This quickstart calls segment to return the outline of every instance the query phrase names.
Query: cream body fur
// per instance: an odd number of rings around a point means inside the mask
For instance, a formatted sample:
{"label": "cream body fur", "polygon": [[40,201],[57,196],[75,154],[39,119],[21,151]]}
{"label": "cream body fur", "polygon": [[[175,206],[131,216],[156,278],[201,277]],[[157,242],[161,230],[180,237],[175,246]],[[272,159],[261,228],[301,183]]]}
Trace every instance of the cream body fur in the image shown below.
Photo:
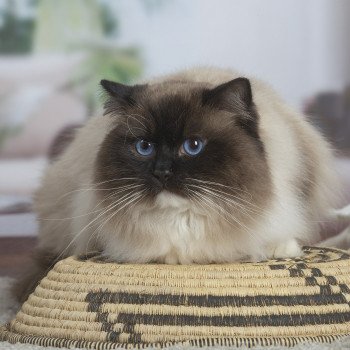
{"label": "cream body fur", "polygon": [[[100,201],[94,189],[94,166],[99,148],[105,137],[115,124],[115,120],[108,115],[91,119],[77,134],[74,140],[62,156],[48,168],[35,201],[40,224],[39,249],[53,252],[61,257],[83,253],[93,249],[99,249],[112,259],[123,262],[135,262],[196,263],[229,262],[241,259],[255,260],[272,257],[292,257],[300,254],[300,244],[316,240],[319,221],[324,218],[331,205],[334,192],[334,178],[331,153],[326,142],[316,130],[299,114],[287,107],[271,89],[259,81],[250,79],[254,101],[260,117],[259,132],[264,146],[271,177],[272,197],[247,225],[235,228],[220,216],[184,198],[166,191],[161,192],[152,204],[134,201],[135,206],[126,211],[120,209],[123,214],[105,222],[104,217],[99,217],[96,208]],[[186,71],[149,82],[154,84],[171,79],[211,83],[214,87],[239,76],[236,72],[201,68]],[[306,188],[309,192],[307,201],[304,197]],[[263,177],[260,186],[265,186]]]}

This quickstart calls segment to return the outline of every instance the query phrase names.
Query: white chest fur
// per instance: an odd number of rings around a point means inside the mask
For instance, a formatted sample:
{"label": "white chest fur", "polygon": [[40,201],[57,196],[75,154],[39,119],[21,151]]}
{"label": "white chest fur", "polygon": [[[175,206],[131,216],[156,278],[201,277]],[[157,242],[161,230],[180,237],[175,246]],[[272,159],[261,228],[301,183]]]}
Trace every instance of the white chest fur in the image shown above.
{"label": "white chest fur", "polygon": [[154,213],[151,214],[150,219],[156,214],[158,222],[154,222],[154,232],[159,232],[159,242],[160,248],[165,250],[164,261],[170,263],[175,263],[179,262],[183,263],[190,262],[189,259],[196,247],[202,243],[205,239],[206,217],[200,214],[191,201],[163,190],[156,198]]}
{"label": "white chest fur", "polygon": [[108,256],[118,261],[126,261],[142,263],[152,261],[157,261],[174,264],[179,263],[190,263],[196,260],[198,251],[205,251],[204,247],[199,247],[207,243],[207,219],[190,200],[168,192],[163,190],[156,198],[153,204],[143,204],[141,203],[128,213],[127,217],[123,216],[115,217],[114,221],[111,220],[106,226],[102,236],[104,241],[103,248]]}
{"label": "white chest fur", "polygon": [[[159,194],[152,205],[141,205],[134,209],[132,215],[125,218],[119,218],[106,236],[104,248],[106,255],[118,261],[136,262],[143,263],[153,261],[175,264],[207,263],[216,262],[229,262],[248,257],[257,260],[274,256],[297,256],[301,252],[295,241],[276,239],[276,235],[269,231],[284,232],[279,224],[274,231],[271,225],[271,220],[254,220],[255,226],[250,232],[237,226],[231,225],[219,215],[214,215],[215,211],[211,212],[209,207],[205,212],[190,200],[165,191]],[[123,226],[119,220],[125,221]],[[259,235],[260,231],[266,235]],[[290,247],[295,248],[290,252]],[[285,248],[284,240],[287,245]]]}

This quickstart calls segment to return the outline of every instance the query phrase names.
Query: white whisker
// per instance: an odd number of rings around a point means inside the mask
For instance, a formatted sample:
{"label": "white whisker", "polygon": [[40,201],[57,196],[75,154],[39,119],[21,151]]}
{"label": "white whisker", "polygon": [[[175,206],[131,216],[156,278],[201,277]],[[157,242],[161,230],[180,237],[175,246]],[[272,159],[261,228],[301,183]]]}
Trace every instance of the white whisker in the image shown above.
{"label": "white whisker", "polygon": [[[255,207],[259,208],[258,207],[247,201],[246,201],[239,197],[233,196],[235,195],[230,195],[231,198],[227,198],[228,194],[222,191],[219,191],[215,189],[196,185],[191,184],[187,185],[190,186],[196,189],[198,189],[207,193],[217,198],[222,200],[225,203],[237,207],[247,214],[249,212],[256,215],[261,215],[262,210],[257,210],[253,208]],[[237,200],[241,200],[247,203],[249,205],[245,205],[243,204],[238,202]]]}
{"label": "white whisker", "polygon": [[[78,189],[70,191],[64,194],[58,198],[57,202],[64,198],[70,194],[78,192],[90,191],[97,190],[108,190],[106,189],[99,189],[95,186],[98,186],[105,183],[116,181],[135,180],[139,180],[139,179],[135,177],[136,178],[128,177],[130,178],[126,178],[112,179],[96,183],[90,184],[86,184],[86,186],[92,186],[90,185],[94,186],[92,187],[85,188],[85,185],[82,185],[83,188]],[[122,187],[117,187],[120,188]],[[114,188],[109,188],[112,189]]]}
{"label": "white whisker", "polygon": [[[101,224],[96,228],[90,237],[86,245],[86,254],[90,242],[95,233],[97,233],[97,236],[99,236],[100,230],[121,210],[128,206],[137,199],[140,198],[140,200],[141,200],[145,191],[146,190],[142,190],[141,192],[134,193],[135,196],[132,196],[127,199],[129,199],[127,203],[125,204],[120,208],[118,208],[118,210],[112,213],[109,218],[108,218]],[[132,205],[134,206],[137,202]],[[130,207],[127,209],[130,210]]]}
{"label": "white whisker", "polygon": [[[188,189],[197,199],[197,204],[201,203],[207,207],[209,212],[213,211],[219,216],[232,226],[235,227],[239,226],[237,227],[243,228],[246,233],[250,236],[256,240],[261,241],[261,239],[257,236],[252,233],[250,229],[230,213],[222,207],[206,196],[190,189]],[[233,220],[234,222],[230,221]]]}
{"label": "white whisker", "polygon": [[[129,185],[125,186],[121,186],[120,188],[116,188],[116,189],[120,189],[118,191],[114,191],[108,196],[101,200],[92,210],[92,211],[87,213],[71,217],[59,218],[40,218],[39,216],[38,220],[47,221],[54,221],[69,220],[86,216],[95,213],[102,211],[104,209],[98,209],[97,211],[97,207],[112,197],[117,195],[119,193],[135,189],[140,187],[143,185]],[[114,188],[112,188],[108,190],[113,190]]]}
{"label": "white whisker", "polygon": [[247,191],[237,187],[228,186],[217,182],[202,180],[194,178],[186,178],[186,180],[188,180],[196,182],[201,183],[218,186],[226,188],[231,190],[240,191],[247,194],[247,195],[251,197],[252,200],[252,195]]}
{"label": "white whisker", "polygon": [[94,223],[108,212],[112,210],[122,203],[126,201],[135,194],[134,191],[133,193],[125,195],[118,199],[118,201],[109,205],[106,209],[95,218],[92,220],[78,232],[66,247],[60,254],[57,259],[60,259],[64,254],[70,247],[80,236],[80,235]]}

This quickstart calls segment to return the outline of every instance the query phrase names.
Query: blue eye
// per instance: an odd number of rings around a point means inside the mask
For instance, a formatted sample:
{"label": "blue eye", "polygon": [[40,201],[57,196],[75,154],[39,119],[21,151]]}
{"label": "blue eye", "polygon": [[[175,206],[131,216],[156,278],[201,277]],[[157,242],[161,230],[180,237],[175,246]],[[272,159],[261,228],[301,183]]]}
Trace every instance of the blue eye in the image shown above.
{"label": "blue eye", "polygon": [[135,145],[136,150],[140,155],[145,156],[149,156],[153,154],[154,150],[155,149],[153,144],[147,141],[143,140],[138,140]]}
{"label": "blue eye", "polygon": [[197,138],[189,138],[191,139],[186,139],[183,144],[182,147],[184,151],[187,155],[194,156],[198,155],[202,151],[204,147],[204,143],[201,139]]}

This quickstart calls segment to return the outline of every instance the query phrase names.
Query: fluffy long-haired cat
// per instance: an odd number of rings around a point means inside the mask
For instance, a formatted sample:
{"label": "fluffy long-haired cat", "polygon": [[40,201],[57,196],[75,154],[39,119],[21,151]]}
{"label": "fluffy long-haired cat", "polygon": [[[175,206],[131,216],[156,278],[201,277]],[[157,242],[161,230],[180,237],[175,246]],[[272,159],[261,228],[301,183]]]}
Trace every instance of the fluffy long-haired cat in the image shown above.
{"label": "fluffy long-haired cat", "polygon": [[154,262],[174,264],[219,263],[248,259],[255,260],[274,257],[292,257],[301,254],[300,243],[309,241],[318,231],[318,225],[331,205],[335,185],[331,153],[325,140],[302,116],[289,109],[273,91],[258,80],[243,78],[231,71],[204,68],[185,71],[141,85],[128,86],[108,81],[100,82],[108,94],[104,115],[91,119],[77,134],[66,150],[47,170],[35,201],[40,225],[37,266],[23,283],[24,288],[18,292],[22,301],[55,261],[73,254],[80,254],[93,250],[99,250],[114,262],[143,263]]}

